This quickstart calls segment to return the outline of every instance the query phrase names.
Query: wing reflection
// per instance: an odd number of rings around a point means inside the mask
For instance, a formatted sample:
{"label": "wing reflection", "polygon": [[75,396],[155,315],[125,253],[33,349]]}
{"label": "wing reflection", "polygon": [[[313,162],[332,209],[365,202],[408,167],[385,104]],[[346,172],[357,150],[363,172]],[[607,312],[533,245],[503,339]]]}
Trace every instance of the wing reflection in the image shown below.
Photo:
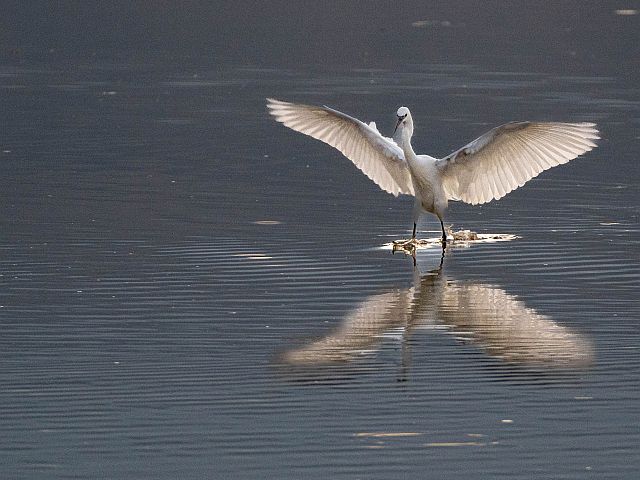
{"label": "wing reflection", "polygon": [[409,288],[376,295],[365,300],[361,305],[346,316],[337,330],[318,340],[301,347],[285,352],[282,358],[286,363],[297,364],[321,364],[335,362],[345,362],[374,350],[381,340],[385,333],[398,327],[405,327],[411,323],[410,319],[413,306],[414,288]]}
{"label": "wing reflection", "polygon": [[318,340],[285,352],[280,358],[286,363],[294,365],[319,365],[340,362],[348,362],[377,350],[384,336],[399,328],[405,338],[417,328],[438,325],[445,326],[448,331],[482,348],[488,355],[499,358],[507,363],[541,367],[575,368],[590,365],[593,355],[591,343],[584,336],[527,307],[514,296],[495,286],[477,283],[461,282],[450,279],[438,270],[422,276],[416,275],[413,287],[372,295],[345,317],[338,329]]}

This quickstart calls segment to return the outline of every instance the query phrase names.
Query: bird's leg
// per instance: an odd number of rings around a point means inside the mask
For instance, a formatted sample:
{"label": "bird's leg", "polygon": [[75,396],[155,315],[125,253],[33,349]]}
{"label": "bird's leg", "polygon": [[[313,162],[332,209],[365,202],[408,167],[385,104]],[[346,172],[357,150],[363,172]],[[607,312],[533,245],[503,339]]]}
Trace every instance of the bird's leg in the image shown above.
{"label": "bird's leg", "polygon": [[394,245],[404,247],[410,247],[414,246],[415,248],[416,240],[416,235],[417,225],[414,221],[412,235],[411,239],[407,240],[399,240],[393,241]]}
{"label": "bird's leg", "polygon": [[441,218],[439,218],[441,224],[442,232],[442,241],[443,249],[446,248],[447,242],[447,237],[445,229],[443,222]]}
{"label": "bird's leg", "polygon": [[416,196],[414,200],[413,210],[412,214],[413,220],[413,226],[412,237],[410,241],[413,246],[416,246],[418,242],[416,238],[417,230],[417,221],[419,220],[421,209],[421,201],[419,196]]}

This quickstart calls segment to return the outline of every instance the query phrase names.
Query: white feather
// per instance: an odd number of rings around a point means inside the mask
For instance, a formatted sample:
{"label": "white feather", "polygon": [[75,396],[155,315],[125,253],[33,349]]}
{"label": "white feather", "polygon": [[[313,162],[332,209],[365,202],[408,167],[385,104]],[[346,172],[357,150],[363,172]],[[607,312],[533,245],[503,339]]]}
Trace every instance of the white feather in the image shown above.
{"label": "white feather", "polygon": [[268,98],[267,107],[276,120],[288,127],[329,144],[341,152],[382,189],[396,196],[400,194],[414,194],[409,170],[402,150],[392,139],[384,137],[379,133],[374,122],[368,125],[352,117],[331,108],[289,103]]}
{"label": "white feather", "polygon": [[513,122],[494,128],[477,139],[446,157],[435,162],[441,173],[444,190],[449,200],[460,200],[472,204],[480,204],[499,199],[549,168],[566,163],[584,153],[593,149],[597,145],[592,141],[600,138],[594,123],[553,123]]}

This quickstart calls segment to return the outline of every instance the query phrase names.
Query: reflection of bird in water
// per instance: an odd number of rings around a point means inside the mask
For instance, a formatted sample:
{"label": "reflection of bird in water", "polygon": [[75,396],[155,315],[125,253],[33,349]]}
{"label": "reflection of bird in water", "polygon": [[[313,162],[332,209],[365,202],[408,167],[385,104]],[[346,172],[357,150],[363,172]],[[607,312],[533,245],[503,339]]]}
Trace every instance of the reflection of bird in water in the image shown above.
{"label": "reflection of bird in water", "polygon": [[282,355],[281,360],[288,364],[301,365],[318,365],[337,362],[348,362],[377,349],[384,334],[396,328],[403,327],[405,337],[417,327],[429,325],[443,325],[484,349],[486,353],[509,363],[532,366],[569,368],[590,365],[592,358],[592,348],[588,340],[579,334],[526,306],[514,296],[495,286],[450,280],[438,270],[422,276],[416,275],[414,286],[371,296],[345,317],[338,329],[323,338],[298,348],[290,349]]}
{"label": "reflection of bird in water", "polygon": [[304,346],[287,351],[281,358],[284,362],[294,364],[320,364],[334,362],[347,362],[375,348],[382,339],[382,335],[394,328],[409,326],[412,309],[412,303],[414,295],[414,287],[375,295],[369,297],[343,319],[337,330],[321,339]]}
{"label": "reflection of bird in water", "polygon": [[382,189],[394,195],[405,194],[415,196],[412,241],[416,239],[416,224],[422,211],[437,215],[441,223],[443,247],[447,240],[443,219],[449,200],[457,200],[472,204],[482,204],[502,197],[549,168],[566,163],[595,147],[593,140],[600,138],[593,123],[561,123],[513,122],[496,127],[460,149],[441,159],[425,155],[416,155],[411,145],[414,128],[411,114],[408,108],[400,107],[397,112],[397,121],[393,139],[382,136],[373,122],[368,125],[348,115],[330,108],[291,103],[269,99],[267,105],[274,118],[288,127],[322,141],[338,149]]}

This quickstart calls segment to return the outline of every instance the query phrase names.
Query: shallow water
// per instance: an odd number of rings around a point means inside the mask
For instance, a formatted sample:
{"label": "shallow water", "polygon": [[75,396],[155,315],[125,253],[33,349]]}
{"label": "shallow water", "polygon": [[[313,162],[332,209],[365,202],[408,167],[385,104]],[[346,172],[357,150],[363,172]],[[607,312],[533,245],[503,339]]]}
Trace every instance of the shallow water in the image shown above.
{"label": "shallow water", "polygon": [[[513,478],[634,478],[640,466],[639,183],[637,127],[640,109],[637,86],[617,76],[566,76],[515,69],[490,70],[474,64],[411,64],[402,71],[340,68],[333,71],[233,66],[170,69],[164,64],[97,63],[69,68],[3,67],[0,71],[0,100],[3,106],[0,193],[1,337],[0,458],[5,478],[387,478],[432,473],[434,478],[502,477]],[[411,258],[380,247],[409,234],[411,199],[387,196],[330,148],[281,127],[266,116],[265,96],[329,104],[390,130],[396,106],[406,102],[415,113],[417,151],[443,156],[498,123],[526,118],[597,122],[604,136],[599,148],[568,165],[551,170],[500,201],[480,207],[452,204],[448,220],[457,228],[516,235],[518,240],[448,249],[443,260],[438,249],[420,250],[415,269]],[[422,236],[438,236],[439,223],[425,216],[419,226]]]}

